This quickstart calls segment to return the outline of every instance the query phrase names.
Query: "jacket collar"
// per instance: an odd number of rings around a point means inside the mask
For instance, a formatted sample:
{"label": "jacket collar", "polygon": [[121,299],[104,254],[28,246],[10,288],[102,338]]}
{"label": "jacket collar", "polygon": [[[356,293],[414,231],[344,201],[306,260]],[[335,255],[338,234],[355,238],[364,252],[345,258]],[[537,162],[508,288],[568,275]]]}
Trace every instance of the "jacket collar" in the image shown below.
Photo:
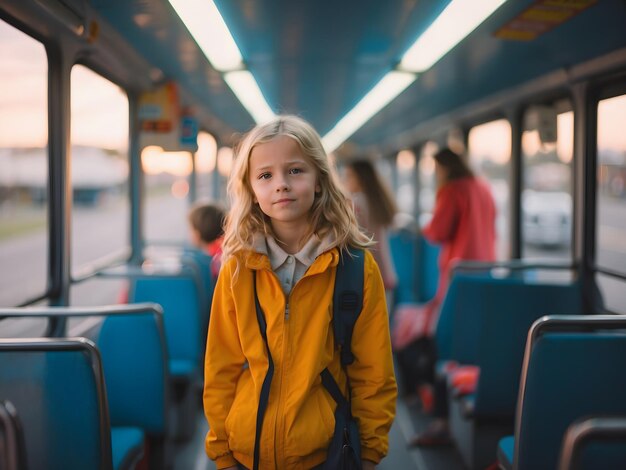
{"label": "jacket collar", "polygon": [[[243,254],[246,268],[256,270],[270,270],[272,269],[268,253],[267,241],[263,234],[256,234],[253,240],[252,249],[246,250]],[[325,271],[329,266],[337,266],[339,259],[339,251],[328,237],[324,237],[320,242],[317,255],[307,271],[306,275],[315,274]]]}

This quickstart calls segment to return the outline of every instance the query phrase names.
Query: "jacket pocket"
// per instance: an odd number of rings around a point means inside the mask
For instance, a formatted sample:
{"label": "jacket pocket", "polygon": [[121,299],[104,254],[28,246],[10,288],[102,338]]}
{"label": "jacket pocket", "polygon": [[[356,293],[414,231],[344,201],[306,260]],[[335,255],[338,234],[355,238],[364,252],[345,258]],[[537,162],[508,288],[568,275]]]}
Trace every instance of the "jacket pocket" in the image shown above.
{"label": "jacket pocket", "polygon": [[336,405],[333,399],[323,386],[320,386],[319,394],[316,394],[321,417],[324,425],[324,435],[327,440],[331,439],[334,433],[335,423],[335,418],[334,413]]}
{"label": "jacket pocket", "polygon": [[254,443],[256,428],[256,419],[258,402],[254,392],[254,385],[249,370],[245,370],[240,377],[236,389],[234,400],[225,422],[225,429],[228,436],[229,447],[231,451],[235,451],[244,454],[249,455],[253,454]]}

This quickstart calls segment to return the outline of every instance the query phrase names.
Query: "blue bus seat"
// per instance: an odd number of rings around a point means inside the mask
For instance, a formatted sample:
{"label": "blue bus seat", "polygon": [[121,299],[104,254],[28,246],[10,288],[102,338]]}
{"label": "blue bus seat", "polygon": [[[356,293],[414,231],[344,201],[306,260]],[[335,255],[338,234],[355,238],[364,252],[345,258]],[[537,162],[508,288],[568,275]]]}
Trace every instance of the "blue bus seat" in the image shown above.
{"label": "blue bus seat", "polygon": [[167,457],[166,452],[168,434],[169,392],[168,358],[161,309],[158,304],[141,304],[103,306],[99,307],[55,307],[0,309],[0,317],[22,317],[45,316],[74,317],[103,316],[103,321],[93,337],[99,350],[105,378],[111,433],[114,468],[131,468],[135,461],[143,455],[144,439],[148,438],[150,468],[161,468],[165,466]]}
{"label": "blue bus seat", "polygon": [[499,465],[502,470],[512,470],[513,466],[514,446],[515,441],[514,436],[506,436],[499,441],[497,453],[497,457]]}
{"label": "blue bus seat", "polygon": [[37,469],[62,470],[83,468],[108,470],[112,469],[111,435],[103,372],[98,350],[92,342],[83,338],[67,339],[42,339],[0,339],[0,396],[12,402],[19,411],[24,434],[28,468]]}
{"label": "blue bus seat", "polygon": [[144,443],[144,434],[140,429],[131,427],[116,427],[111,430],[112,453],[113,465],[113,469],[134,469],[137,463],[143,455]]}
{"label": "blue bus seat", "polygon": [[425,303],[434,297],[437,288],[439,275],[437,262],[439,250],[438,246],[431,244],[422,237],[408,230],[400,230],[390,234],[389,239],[391,253],[398,278],[398,283],[395,293],[395,303]]}
{"label": "blue bus seat", "polygon": [[206,339],[208,328],[211,308],[216,279],[214,279],[211,269],[212,257],[206,253],[200,250],[192,248],[186,248],[181,257],[184,262],[188,260],[195,265],[199,274],[201,281],[201,315],[200,319],[201,323],[201,330],[203,333],[203,339]]}
{"label": "blue bus seat", "polygon": [[488,298],[481,313],[481,328],[477,364],[481,369],[476,391],[475,419],[484,419],[513,418],[517,402],[519,383],[528,331],[536,319],[546,314],[565,314],[578,315],[583,313],[582,290],[579,282],[568,284],[531,284],[512,282],[505,287],[501,283],[496,281],[496,287],[499,297],[493,292],[488,292]]}
{"label": "blue bus seat", "polygon": [[418,300],[421,302],[426,302],[434,298],[438,287],[439,275],[439,261],[440,246],[430,242],[420,235],[419,240],[419,259],[420,263],[419,267]]}
{"label": "blue bus seat", "polygon": [[620,416],[596,416],[580,419],[569,426],[564,437],[559,462],[558,470],[593,470],[598,468],[615,469],[619,468],[626,463],[626,415]]}
{"label": "blue bus seat", "polygon": [[399,304],[404,303],[417,303],[419,300],[417,290],[418,280],[417,282],[418,251],[417,236],[411,232],[406,230],[399,231],[390,233],[389,238],[390,249],[398,280],[394,295],[395,302]]}
{"label": "blue bus seat", "polygon": [[201,323],[200,316],[201,304],[198,281],[194,273],[182,267],[178,272],[134,276],[131,280],[131,285],[129,296],[129,302],[154,302],[162,306],[166,338],[169,355],[169,368],[170,376],[175,379],[192,380],[198,376],[202,358],[201,341]]}
{"label": "blue bus seat", "polygon": [[[556,468],[562,441],[568,427],[577,420],[591,415],[626,415],[626,373],[626,319],[618,316],[576,316],[547,316],[536,321],[529,332],[520,386],[518,407],[516,413],[513,468],[519,470],[531,469],[536,470]],[[505,441],[499,447],[505,447]]]}
{"label": "blue bus seat", "polygon": [[101,352],[106,381],[112,431],[113,455],[115,468],[133,468],[129,465],[139,456],[143,447],[144,433],[148,440],[150,468],[164,468],[170,457],[166,449],[169,431],[168,426],[168,417],[170,406],[168,356],[161,306],[148,303],[108,307],[110,313],[105,317],[97,336],[97,345]]}
{"label": "blue bus seat", "polygon": [[176,407],[175,421],[172,427],[172,435],[179,440],[186,440],[192,437],[194,428],[196,410],[198,406],[197,393],[201,388],[201,376],[203,354],[202,347],[204,343],[202,339],[206,334],[202,329],[201,316],[200,312],[201,308],[198,280],[194,272],[183,267],[178,272],[138,276],[132,279],[129,299],[133,302],[156,302],[162,306],[169,359],[169,370],[171,381],[171,391],[173,403]]}
{"label": "blue bus seat", "polygon": [[0,401],[0,469],[5,470],[22,470],[26,468],[26,456],[23,429],[16,409],[10,401]]}
{"label": "blue bus seat", "polygon": [[[521,368],[528,329],[536,319],[549,312],[575,314],[582,313],[582,291],[578,282],[549,284],[529,282],[527,277],[519,276],[497,278],[487,273],[456,273],[450,287],[450,298],[446,297],[437,330],[438,348],[445,338],[449,343],[441,348],[447,353],[445,359],[478,366],[480,373],[471,397],[449,395],[451,432],[467,466],[471,468],[481,468],[488,465],[493,460],[499,439],[512,431]],[[449,331],[441,330],[444,325]]]}

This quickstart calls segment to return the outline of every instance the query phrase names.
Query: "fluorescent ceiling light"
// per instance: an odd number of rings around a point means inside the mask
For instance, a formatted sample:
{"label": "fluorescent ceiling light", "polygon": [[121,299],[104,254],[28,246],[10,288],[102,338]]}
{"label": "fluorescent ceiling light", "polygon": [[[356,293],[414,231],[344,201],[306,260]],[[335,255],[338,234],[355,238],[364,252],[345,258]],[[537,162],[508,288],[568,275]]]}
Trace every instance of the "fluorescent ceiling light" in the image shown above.
{"label": "fluorescent ceiling light", "polygon": [[363,97],[359,103],[344,116],[322,139],[325,148],[328,153],[333,151],[347,139],[366,122],[409,86],[416,78],[415,74],[397,71],[392,71],[385,75],[374,87],[368,94]]}
{"label": "fluorescent ceiling light", "polygon": [[217,8],[212,0],[169,0],[171,4],[213,67],[217,70],[224,73],[224,79],[242,104],[253,118],[256,123],[264,122],[272,118],[274,114],[261,92],[257,83],[252,74],[245,69],[242,56],[229,30]]}
{"label": "fluorescent ceiling light", "polygon": [[219,71],[231,71],[243,68],[242,55],[222,17],[213,1],[209,0],[168,0],[214,68]]}
{"label": "fluorescent ceiling light", "polygon": [[428,69],[460,42],[503,4],[507,0],[452,0],[450,3],[431,25],[415,42],[407,51],[401,59],[398,69],[419,73]]}
{"label": "fluorescent ceiling light", "polygon": [[267,103],[259,87],[252,74],[246,70],[224,73],[224,79],[242,104],[254,119],[256,123],[261,123],[266,122],[274,117],[274,113]]}

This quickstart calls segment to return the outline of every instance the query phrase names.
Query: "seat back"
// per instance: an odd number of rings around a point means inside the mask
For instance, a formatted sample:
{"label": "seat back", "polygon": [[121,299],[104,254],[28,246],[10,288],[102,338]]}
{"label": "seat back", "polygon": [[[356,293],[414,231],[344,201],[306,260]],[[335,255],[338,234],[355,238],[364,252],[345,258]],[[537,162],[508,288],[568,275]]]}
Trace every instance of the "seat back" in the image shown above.
{"label": "seat back", "polygon": [[411,232],[406,230],[394,232],[389,234],[389,244],[392,257],[398,280],[395,291],[395,299],[396,303],[415,303],[419,301],[417,290],[418,280],[417,282],[418,250],[417,236]]}
{"label": "seat back", "polygon": [[169,388],[168,357],[161,308],[155,304],[135,304],[119,308],[105,317],[97,337],[97,345],[100,350],[106,379],[106,386],[110,413],[111,427],[139,427],[149,434],[165,436],[167,432],[167,420],[169,404]]}
{"label": "seat back", "polygon": [[188,376],[199,373],[202,356],[201,338],[207,333],[202,330],[200,297],[198,280],[194,272],[184,269],[174,273],[168,274],[140,275],[132,279],[129,297],[129,302],[154,302],[162,306],[165,333],[170,364],[170,375],[176,377],[181,375]]}
{"label": "seat back", "polygon": [[168,356],[161,309],[159,305],[151,303],[143,304],[117,305],[94,307],[69,307],[7,308],[0,309],[0,317],[26,318],[35,317],[67,317],[72,318],[98,316],[103,317],[103,322],[93,337],[99,350],[105,376],[111,427],[133,427],[140,428],[149,434],[160,436],[165,435],[168,427],[169,389]]}
{"label": "seat back", "polygon": [[421,236],[407,230],[400,230],[389,235],[390,248],[398,279],[395,294],[396,303],[423,303],[433,298],[437,288],[439,274],[437,261],[439,252],[438,246],[431,244]]}
{"label": "seat back", "polygon": [[569,426],[564,437],[558,470],[592,470],[600,468],[620,468],[626,461],[626,416],[597,416],[579,420]]}
{"label": "seat back", "polygon": [[524,361],[516,420],[514,460],[514,469],[556,469],[562,440],[568,427],[576,420],[589,415],[608,414],[626,415],[626,373],[626,319],[615,316],[556,316],[543,318],[534,323],[529,333]]}
{"label": "seat back", "polygon": [[215,284],[215,280],[211,271],[211,265],[213,258],[206,253],[197,249],[187,248],[182,255],[183,263],[187,261],[193,264],[196,268],[201,280],[201,314],[202,330],[205,334],[208,330],[208,326]]}
{"label": "seat back", "polygon": [[21,470],[26,468],[26,463],[23,430],[17,412],[13,404],[9,401],[0,401],[0,470]]}
{"label": "seat back", "polygon": [[474,416],[478,419],[508,419],[512,424],[515,411],[525,347],[528,331],[535,320],[547,314],[564,314],[577,315],[583,313],[582,290],[579,282],[560,284],[548,284],[528,282],[517,279],[492,280],[488,284],[489,288],[483,291],[481,302],[477,365],[481,368],[477,386]]}
{"label": "seat back", "polygon": [[485,290],[492,289],[490,282],[492,278],[486,274],[474,274],[458,273],[453,276],[441,307],[436,329],[435,338],[437,348],[438,360],[453,360],[466,364],[476,364],[478,355],[478,345],[480,330],[480,313],[483,306]]}
{"label": "seat back", "polygon": [[76,468],[111,469],[112,465],[110,430],[103,373],[99,352],[92,342],[83,338],[69,339],[44,339],[0,340],[0,396],[11,401],[20,412],[20,418],[23,428],[29,468],[36,469],[64,470]]}
{"label": "seat back", "polygon": [[421,302],[426,302],[434,298],[438,287],[439,275],[439,266],[438,262],[440,250],[439,246],[431,243],[423,237],[419,237],[418,253],[419,257],[418,286],[418,300]]}

